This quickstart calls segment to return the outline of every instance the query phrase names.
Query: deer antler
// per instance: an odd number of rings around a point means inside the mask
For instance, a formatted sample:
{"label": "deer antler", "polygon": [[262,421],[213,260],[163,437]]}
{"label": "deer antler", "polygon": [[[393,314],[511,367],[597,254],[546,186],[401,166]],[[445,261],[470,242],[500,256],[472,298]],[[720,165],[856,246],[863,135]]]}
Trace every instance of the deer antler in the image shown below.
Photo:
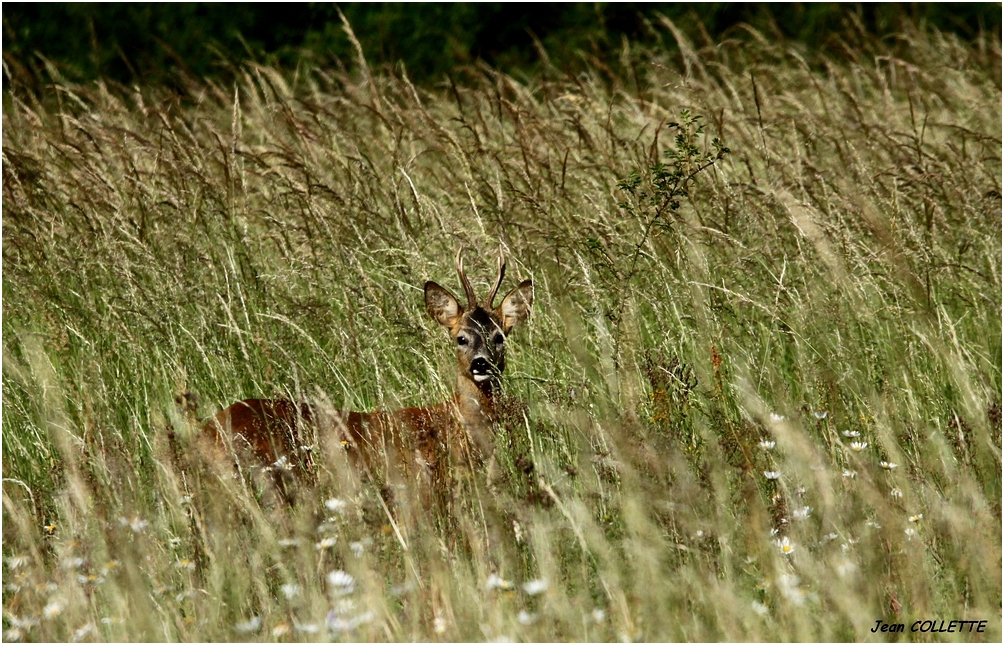
{"label": "deer antler", "polygon": [[493,309],[493,301],[502,282],[505,274],[506,262],[502,247],[500,244],[498,259],[498,275],[493,287],[492,287],[487,296],[485,302],[488,309]]}
{"label": "deer antler", "polygon": [[477,306],[477,299],[474,290],[466,276],[464,270],[462,256],[463,248],[462,244],[458,251],[455,262],[457,271],[468,300],[468,311],[473,311]]}

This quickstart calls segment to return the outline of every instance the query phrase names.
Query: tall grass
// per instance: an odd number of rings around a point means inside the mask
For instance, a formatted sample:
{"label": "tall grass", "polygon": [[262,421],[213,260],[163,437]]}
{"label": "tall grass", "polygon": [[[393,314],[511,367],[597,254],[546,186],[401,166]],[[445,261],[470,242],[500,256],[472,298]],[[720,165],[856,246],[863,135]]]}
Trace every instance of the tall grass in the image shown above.
{"label": "tall grass", "polygon": [[[180,94],[157,88],[54,82],[44,95],[29,93],[9,70],[3,109],[3,615],[5,640],[492,640],[864,640],[876,621],[987,619],[986,631],[966,640],[1001,639],[1001,60],[999,40],[968,42],[920,28],[883,41],[849,30],[844,57],[804,59],[796,45],[771,41],[754,31],[722,43],[692,43],[667,20],[657,26],[667,50],[624,49],[620,61],[594,61],[592,74],[569,77],[554,67],[522,81],[483,67],[464,69],[442,87],[416,88],[401,68],[346,73],[309,67],[288,71],[248,65],[234,88],[199,81]],[[536,282],[534,315],[512,341],[505,387],[514,404],[498,430],[499,456],[507,475],[494,491],[473,480],[459,486],[449,526],[402,508],[382,509],[379,495],[333,461],[292,511],[261,507],[241,482],[207,482],[184,464],[200,420],[241,397],[289,395],[364,410],[441,402],[452,389],[451,348],[423,308],[420,287],[427,278],[452,285],[451,257],[460,243],[482,252],[467,269],[483,293],[498,243],[508,249],[511,276]],[[704,153],[714,162],[671,193],[666,173],[691,173]],[[731,151],[716,157],[713,137]]]}

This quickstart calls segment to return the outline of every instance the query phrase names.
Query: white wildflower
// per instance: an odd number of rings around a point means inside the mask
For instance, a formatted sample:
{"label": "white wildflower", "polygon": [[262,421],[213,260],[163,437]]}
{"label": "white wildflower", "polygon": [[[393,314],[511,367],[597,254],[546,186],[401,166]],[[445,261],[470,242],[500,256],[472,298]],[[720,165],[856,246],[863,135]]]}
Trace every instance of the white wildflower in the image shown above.
{"label": "white wildflower", "polygon": [[36,627],[40,624],[39,618],[30,616],[25,618],[19,618],[10,614],[9,618],[13,627],[21,629],[30,629]]}
{"label": "white wildflower", "polygon": [[65,600],[61,599],[55,599],[51,601],[43,608],[42,613],[43,617],[47,619],[52,619],[60,615],[66,607],[67,604]]}
{"label": "white wildflower", "polygon": [[278,470],[289,472],[293,469],[293,466],[289,460],[286,455],[282,455],[278,460],[271,465],[271,468]]}
{"label": "white wildflower", "polygon": [[807,506],[798,509],[795,509],[792,513],[794,519],[799,520],[804,520],[808,518],[811,512],[811,507]]}
{"label": "white wildflower", "polygon": [[923,519],[923,514],[921,513],[919,514],[913,515],[908,518],[908,521],[912,523],[916,523]]}
{"label": "white wildflower", "polygon": [[262,627],[262,620],[260,616],[256,615],[250,618],[246,621],[240,622],[234,625],[234,629],[238,632],[243,633],[249,633],[256,632]]}
{"label": "white wildflower", "polygon": [[821,420],[826,419],[828,415],[828,411],[814,411],[813,414],[815,418]]}
{"label": "white wildflower", "polygon": [[888,470],[892,470],[898,467],[898,464],[890,462],[884,461],[880,461],[879,466],[884,469]]}
{"label": "white wildflower", "polygon": [[517,620],[520,624],[525,625],[530,625],[534,623],[538,618],[537,614],[531,614],[525,610],[521,610],[517,616]]}
{"label": "white wildflower", "polygon": [[336,614],[341,615],[345,615],[354,611],[357,606],[356,602],[350,597],[342,597],[335,600],[332,607]]}
{"label": "white wildflower", "polygon": [[485,585],[486,589],[490,591],[496,589],[509,589],[513,586],[511,582],[505,580],[496,574],[493,573],[489,575]]}
{"label": "white wildflower", "polygon": [[300,586],[296,584],[290,583],[285,584],[281,585],[280,589],[283,595],[287,599],[291,599],[295,597],[300,594],[302,590]]}
{"label": "white wildflower", "polygon": [[532,596],[537,595],[545,591],[548,587],[548,581],[545,579],[538,579],[529,581],[523,584],[523,590],[528,594]]}
{"label": "white wildflower", "polygon": [[890,492],[890,496],[897,498],[902,498],[904,494],[903,493],[899,488],[893,488]]}
{"label": "white wildflower", "polygon": [[330,518],[330,519],[321,523],[317,526],[316,531],[319,534],[323,534],[336,533],[338,530],[338,526],[335,522],[335,518]]}
{"label": "white wildflower", "polygon": [[334,512],[344,512],[348,504],[344,500],[337,498],[330,498],[324,502],[325,506],[329,511]]}
{"label": "white wildflower", "polygon": [[852,470],[848,469],[845,469],[842,473],[842,477],[845,478],[851,479],[856,478],[857,474],[857,471]]}
{"label": "white wildflower", "polygon": [[753,601],[751,605],[754,612],[758,615],[762,617],[768,615],[768,607],[764,604],[757,601]]}
{"label": "white wildflower", "polygon": [[774,413],[770,413],[770,420],[774,423],[779,423],[785,420],[785,416]]}
{"label": "white wildflower", "polygon": [[763,473],[765,477],[769,480],[775,480],[780,479],[781,473],[777,471],[764,471]]}
{"label": "white wildflower", "polygon": [[328,537],[322,539],[315,544],[315,550],[331,549],[336,543],[336,539],[333,537]]}
{"label": "white wildflower", "polygon": [[843,431],[842,433],[844,437],[851,438],[855,438],[860,437],[860,432],[856,431]]}
{"label": "white wildflower", "polygon": [[440,614],[437,613],[434,619],[433,624],[434,630],[436,634],[444,634],[448,626],[447,620]]}
{"label": "white wildflower", "polygon": [[353,617],[345,617],[339,616],[335,610],[331,610],[326,619],[326,623],[330,631],[335,632],[346,632],[351,631],[360,625],[372,622],[376,617],[374,611],[367,611]]}
{"label": "white wildflower", "polygon": [[765,440],[760,442],[759,443],[759,447],[764,450],[770,450],[774,448],[776,444],[776,442],[769,440]]}
{"label": "white wildflower", "polygon": [[329,630],[333,632],[344,632],[351,631],[355,626],[352,621],[341,617],[335,614],[332,610],[328,615],[325,622]]}
{"label": "white wildflower", "polygon": [[778,547],[783,555],[790,555],[795,551],[795,546],[790,540],[788,536],[786,536],[781,539],[775,541],[776,546]]}
{"label": "white wildflower", "polygon": [[327,575],[327,580],[336,595],[345,595],[350,594],[354,591],[355,583],[355,579],[349,574],[341,570],[334,570]]}
{"label": "white wildflower", "polygon": [[103,584],[106,580],[104,577],[93,574],[88,574],[86,575],[77,575],[77,581],[82,585],[98,585]]}
{"label": "white wildflower", "polygon": [[606,611],[601,608],[597,608],[592,611],[591,616],[595,623],[603,623],[606,619]]}
{"label": "white wildflower", "polygon": [[849,448],[856,452],[860,452],[866,448],[867,448],[868,444],[867,442],[851,442]]}
{"label": "white wildflower", "polygon": [[804,603],[806,596],[806,592],[800,588],[800,580],[798,576],[791,574],[785,574],[780,576],[777,582],[777,586],[782,595],[794,604],[800,606]]}

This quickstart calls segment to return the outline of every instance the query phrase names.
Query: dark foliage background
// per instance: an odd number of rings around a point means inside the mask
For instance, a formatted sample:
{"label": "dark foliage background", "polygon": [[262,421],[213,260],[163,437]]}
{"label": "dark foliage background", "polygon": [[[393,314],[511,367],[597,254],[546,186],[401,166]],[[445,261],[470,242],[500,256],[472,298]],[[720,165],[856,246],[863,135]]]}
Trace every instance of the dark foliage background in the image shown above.
{"label": "dark foliage background", "polygon": [[880,36],[899,30],[904,17],[971,38],[982,30],[1000,36],[1001,3],[810,4],[710,3],[622,3],[525,4],[521,3],[444,4],[356,3],[211,4],[207,3],[3,3],[3,57],[8,67],[39,82],[54,71],[68,80],[85,80],[101,76],[124,83],[168,81],[178,73],[200,77],[227,77],[234,61],[250,58],[281,66],[294,65],[302,56],[352,67],[352,46],[341,24],[339,8],[350,22],[371,64],[403,62],[414,81],[437,82],[453,67],[481,60],[507,73],[531,72],[541,56],[533,40],[538,39],[554,62],[573,71],[585,56],[603,57],[621,49],[623,38],[648,45],[658,37],[650,25],[662,13],[699,41],[717,41],[739,30],[743,22],[780,38],[802,42],[813,49],[839,49],[844,45],[836,35],[849,20]]}

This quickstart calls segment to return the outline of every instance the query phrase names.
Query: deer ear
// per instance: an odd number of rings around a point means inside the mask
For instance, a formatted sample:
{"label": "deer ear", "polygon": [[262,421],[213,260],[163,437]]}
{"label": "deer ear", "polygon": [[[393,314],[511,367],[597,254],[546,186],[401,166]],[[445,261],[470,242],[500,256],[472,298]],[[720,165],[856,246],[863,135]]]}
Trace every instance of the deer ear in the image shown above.
{"label": "deer ear", "polygon": [[533,287],[531,279],[521,283],[513,290],[507,294],[501,303],[496,309],[496,313],[501,319],[503,323],[503,333],[508,334],[511,329],[522,322],[528,317],[533,301]]}
{"label": "deer ear", "polygon": [[452,293],[434,282],[428,281],[425,285],[425,300],[428,311],[432,318],[444,326],[449,328],[453,327],[458,318],[463,314],[463,310]]}

